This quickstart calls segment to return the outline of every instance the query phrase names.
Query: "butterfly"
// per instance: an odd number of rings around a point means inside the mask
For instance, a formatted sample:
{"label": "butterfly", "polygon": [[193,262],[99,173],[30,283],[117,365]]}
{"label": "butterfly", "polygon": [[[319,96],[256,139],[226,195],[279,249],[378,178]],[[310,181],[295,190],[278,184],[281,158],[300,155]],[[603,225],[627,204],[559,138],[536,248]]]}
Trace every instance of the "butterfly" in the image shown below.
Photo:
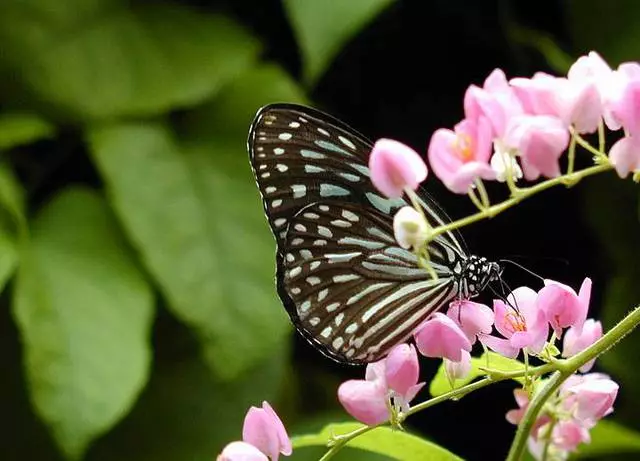
{"label": "butterfly", "polygon": [[[318,110],[296,104],[280,103],[265,106],[258,111],[249,131],[248,146],[250,161],[262,199],[266,216],[276,241],[276,282],[279,296],[297,330],[314,346],[329,358],[342,363],[361,364],[380,360],[395,345],[406,340],[422,322],[453,299],[468,299],[477,295],[491,282],[500,278],[501,269],[498,264],[468,253],[458,231],[445,232],[429,243],[430,263],[438,278],[419,267],[415,253],[399,246],[394,238],[393,219],[396,210],[410,204],[407,197],[392,199],[382,196],[371,183],[367,160],[373,145],[361,134],[335,118]],[[419,203],[431,226],[440,226],[451,221],[433,198],[421,187],[418,191]]]}

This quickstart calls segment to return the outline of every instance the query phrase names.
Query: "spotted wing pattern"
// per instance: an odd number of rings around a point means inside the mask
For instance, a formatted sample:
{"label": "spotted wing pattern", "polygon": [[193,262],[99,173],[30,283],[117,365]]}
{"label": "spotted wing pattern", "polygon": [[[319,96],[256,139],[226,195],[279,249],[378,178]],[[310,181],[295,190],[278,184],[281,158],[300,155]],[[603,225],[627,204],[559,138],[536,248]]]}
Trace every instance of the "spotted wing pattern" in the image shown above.
{"label": "spotted wing pattern", "polygon": [[[277,104],[263,107],[256,116],[249,133],[248,147],[257,184],[262,195],[265,212],[277,242],[277,281],[279,295],[296,327],[318,349],[335,360],[347,363],[365,363],[383,357],[390,347],[408,337],[420,322],[456,295],[457,287],[452,271],[467,257],[461,237],[453,232],[442,234],[430,246],[430,255],[439,280],[432,280],[424,269],[418,268],[415,256],[397,245],[393,236],[392,221],[396,210],[408,203],[405,199],[388,199],[380,195],[370,182],[368,158],[372,145],[366,138],[338,120],[314,109],[290,104]],[[448,222],[448,217],[424,190],[419,190],[420,201],[427,219],[435,226]]]}

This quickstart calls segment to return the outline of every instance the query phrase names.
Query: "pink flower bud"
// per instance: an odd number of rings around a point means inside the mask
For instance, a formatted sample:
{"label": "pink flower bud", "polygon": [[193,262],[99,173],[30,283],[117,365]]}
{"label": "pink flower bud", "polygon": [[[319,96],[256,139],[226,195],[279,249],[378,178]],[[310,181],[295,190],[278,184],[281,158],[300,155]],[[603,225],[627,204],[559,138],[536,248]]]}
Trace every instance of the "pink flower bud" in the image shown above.
{"label": "pink flower bud", "polygon": [[458,363],[462,358],[462,351],[471,352],[471,343],[465,334],[455,322],[445,315],[441,313],[434,313],[431,318],[418,327],[414,336],[417,347],[421,354],[428,357],[440,357],[445,358]]}
{"label": "pink flower bud", "polygon": [[419,376],[419,366],[417,354],[414,346],[406,344],[399,344],[392,349],[386,358],[386,373],[385,373],[387,385],[390,389],[401,395],[406,395],[412,386],[417,384]]}
{"label": "pink flower bud", "polygon": [[358,420],[368,425],[376,425],[389,419],[389,413],[387,404],[388,398],[388,390],[386,386],[385,379],[384,359],[368,365],[366,372],[366,380],[350,380],[341,384],[338,389],[338,399],[349,414]]}
{"label": "pink flower bud", "polygon": [[473,345],[478,334],[487,334],[491,333],[494,320],[494,313],[488,306],[467,300],[452,301],[448,310],[447,315],[458,324],[469,340]]}
{"label": "pink flower bud", "polygon": [[266,455],[259,450],[259,449],[248,443],[240,441],[236,441],[228,444],[217,458],[216,461],[269,461]]}
{"label": "pink flower bud", "polygon": [[428,158],[434,173],[453,193],[466,194],[476,179],[480,178],[490,180],[495,179],[495,173],[489,164],[492,143],[491,128],[486,117],[482,116],[476,120],[466,119],[456,125],[453,131],[448,129],[438,129],[432,136],[428,149]]}
{"label": "pink flower bud", "polygon": [[567,147],[569,140],[569,133],[561,120],[555,117],[542,115],[525,115],[511,118],[504,141],[506,146],[517,150],[522,160],[522,167],[526,180],[535,180],[541,175],[548,177],[556,177],[560,175],[559,159]]}
{"label": "pink flower bud", "polygon": [[[571,326],[565,333],[563,340],[563,357],[570,357],[580,352],[590,346],[602,336],[603,332],[601,323],[592,319],[587,319],[582,327],[582,330]],[[594,366],[595,358],[584,365],[579,369],[583,373],[587,372]]]}
{"label": "pink flower bud", "polygon": [[551,325],[555,332],[557,337],[561,337],[562,329],[573,326],[580,331],[586,319],[589,304],[591,289],[591,280],[586,277],[581,286],[578,296],[571,287],[551,280],[545,280],[545,287],[540,290],[537,302],[538,306],[545,314],[547,320]]}
{"label": "pink flower bud", "polygon": [[529,398],[528,394],[526,390],[521,388],[516,388],[513,392],[518,408],[513,410],[509,410],[506,415],[506,418],[509,423],[516,425],[520,422],[528,406],[529,402]]}
{"label": "pink flower bud", "polygon": [[369,166],[372,183],[381,193],[390,198],[397,198],[402,196],[405,188],[416,190],[421,182],[427,177],[427,168],[421,157],[411,148],[397,141],[386,139],[380,139],[375,143],[369,158]]}
{"label": "pink flower bud", "polygon": [[617,396],[619,385],[610,379],[600,374],[592,374],[595,376],[585,375],[583,381],[566,388],[566,392],[573,395],[575,399],[575,416],[578,420],[594,422],[613,412],[613,404]]}
{"label": "pink flower bud", "polygon": [[616,171],[621,178],[627,177],[630,172],[640,170],[640,135],[638,136],[628,136],[619,140],[611,147],[609,157],[611,162],[615,167]]}
{"label": "pink flower bud", "polygon": [[290,455],[292,451],[291,441],[282,422],[270,405],[265,400],[261,408],[251,407],[245,417],[243,429],[243,440],[248,443],[256,447],[274,461],[277,461],[280,453],[286,456]]}
{"label": "pink flower bud", "polygon": [[443,358],[446,374],[449,379],[455,380],[456,379],[462,379],[466,377],[471,370],[471,358],[470,353],[465,350],[461,351],[462,356],[461,360],[456,362],[448,360],[447,358]]}
{"label": "pink flower bud", "polygon": [[394,217],[393,226],[395,239],[401,247],[406,249],[413,248],[420,248],[426,241],[428,234],[428,225],[424,217],[416,210],[413,207],[405,206],[398,211]]}

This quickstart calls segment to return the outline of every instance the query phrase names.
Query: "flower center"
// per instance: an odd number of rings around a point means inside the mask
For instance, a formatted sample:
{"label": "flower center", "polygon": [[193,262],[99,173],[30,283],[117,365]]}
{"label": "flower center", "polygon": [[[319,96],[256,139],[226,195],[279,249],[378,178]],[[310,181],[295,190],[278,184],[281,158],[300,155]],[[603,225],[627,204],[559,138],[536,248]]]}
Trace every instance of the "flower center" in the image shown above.
{"label": "flower center", "polygon": [[465,133],[457,133],[453,148],[457,155],[463,162],[467,162],[473,159],[473,142],[472,137]]}
{"label": "flower center", "polygon": [[526,323],[523,317],[519,313],[511,312],[507,314],[505,319],[507,323],[511,328],[513,332],[520,332],[527,331]]}

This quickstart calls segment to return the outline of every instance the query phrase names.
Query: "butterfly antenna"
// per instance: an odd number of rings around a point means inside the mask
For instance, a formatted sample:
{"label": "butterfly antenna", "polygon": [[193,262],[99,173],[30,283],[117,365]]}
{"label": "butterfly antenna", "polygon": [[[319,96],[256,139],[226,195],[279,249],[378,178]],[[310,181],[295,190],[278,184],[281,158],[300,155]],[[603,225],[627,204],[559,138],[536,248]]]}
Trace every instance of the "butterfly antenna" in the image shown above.
{"label": "butterfly antenna", "polygon": [[505,263],[509,263],[513,265],[526,272],[544,282],[544,278],[538,274],[522,265],[512,260],[508,259],[502,259],[498,262]]}
{"label": "butterfly antenna", "polygon": [[[518,305],[517,300],[514,295],[511,297],[513,301],[512,303],[508,296],[509,295],[505,294],[504,299],[506,304],[513,308],[516,312],[520,313]],[[503,293],[506,293],[504,292],[511,294],[513,291],[510,287],[504,280],[501,276],[500,278],[500,282]]]}

